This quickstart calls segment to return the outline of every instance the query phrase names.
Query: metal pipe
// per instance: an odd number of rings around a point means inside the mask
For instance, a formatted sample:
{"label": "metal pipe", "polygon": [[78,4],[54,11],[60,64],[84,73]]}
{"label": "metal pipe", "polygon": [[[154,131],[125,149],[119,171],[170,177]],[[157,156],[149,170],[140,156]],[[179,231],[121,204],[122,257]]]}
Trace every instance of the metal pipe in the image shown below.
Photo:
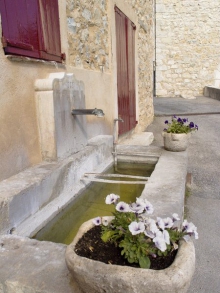
{"label": "metal pipe", "polygon": [[102,109],[99,109],[96,108],[92,109],[74,109],[71,111],[72,115],[94,115],[98,117],[103,117],[105,115]]}
{"label": "metal pipe", "polygon": [[97,177],[104,177],[121,178],[126,178],[137,179],[148,180],[149,177],[141,176],[132,175],[120,174],[110,174],[94,173],[85,173],[83,178],[88,177],[96,178]]}
{"label": "metal pipe", "polygon": [[80,180],[83,181],[98,182],[106,183],[110,183],[115,184],[113,183],[122,184],[145,184],[149,182],[147,181],[129,181],[113,180],[102,179],[96,178],[86,178],[84,177]]}
{"label": "metal pipe", "polygon": [[124,120],[120,117],[116,118],[114,120],[113,137],[113,148],[114,164],[115,168],[117,165],[117,156],[116,147],[118,140],[118,134],[116,124],[116,122],[124,122]]}

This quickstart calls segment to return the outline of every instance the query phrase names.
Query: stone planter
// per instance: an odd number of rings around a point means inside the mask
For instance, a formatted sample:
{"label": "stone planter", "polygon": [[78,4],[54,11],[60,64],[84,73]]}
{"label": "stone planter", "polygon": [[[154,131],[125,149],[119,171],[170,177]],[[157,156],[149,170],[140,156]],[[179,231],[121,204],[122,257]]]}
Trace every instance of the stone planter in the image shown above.
{"label": "stone planter", "polygon": [[125,266],[109,265],[101,262],[88,259],[77,255],[74,251],[76,244],[83,234],[94,226],[91,220],[84,223],[80,228],[74,240],[67,248],[65,257],[68,268],[72,274],[73,278],[77,282],[84,293],[125,293],[123,292],[130,293],[172,293],[176,292],[180,293],[187,292],[195,267],[195,253],[194,246],[192,242],[187,243],[184,241],[181,242],[176,258],[171,266],[163,270],[156,270],[136,268]]}
{"label": "stone planter", "polygon": [[186,133],[188,134],[182,133],[177,134],[175,133],[171,133],[163,132],[162,134],[164,141],[164,147],[166,150],[175,152],[184,151],[187,149],[189,140],[191,135],[191,133]]}

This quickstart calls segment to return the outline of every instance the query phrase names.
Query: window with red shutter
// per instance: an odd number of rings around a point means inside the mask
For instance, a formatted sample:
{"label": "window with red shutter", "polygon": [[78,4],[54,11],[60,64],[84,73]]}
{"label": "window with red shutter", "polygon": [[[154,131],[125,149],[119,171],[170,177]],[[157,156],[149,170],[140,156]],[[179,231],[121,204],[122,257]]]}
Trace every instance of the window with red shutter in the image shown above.
{"label": "window with red shutter", "polygon": [[58,12],[58,0],[0,0],[0,10],[2,22],[2,41],[5,53],[6,54],[17,55],[53,61],[62,62],[61,46],[60,41],[59,10]]}

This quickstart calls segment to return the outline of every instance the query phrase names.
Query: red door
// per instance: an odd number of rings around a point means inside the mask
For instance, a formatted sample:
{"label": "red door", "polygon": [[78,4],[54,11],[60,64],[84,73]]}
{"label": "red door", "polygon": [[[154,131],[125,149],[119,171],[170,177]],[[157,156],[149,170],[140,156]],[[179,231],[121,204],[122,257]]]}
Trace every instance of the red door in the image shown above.
{"label": "red door", "polygon": [[136,27],[125,14],[120,11],[117,7],[115,7],[116,27],[116,39],[117,61],[117,79],[118,101],[118,116],[124,120],[124,123],[119,123],[119,135],[127,132],[134,128],[136,124],[136,110],[135,87],[135,31]]}

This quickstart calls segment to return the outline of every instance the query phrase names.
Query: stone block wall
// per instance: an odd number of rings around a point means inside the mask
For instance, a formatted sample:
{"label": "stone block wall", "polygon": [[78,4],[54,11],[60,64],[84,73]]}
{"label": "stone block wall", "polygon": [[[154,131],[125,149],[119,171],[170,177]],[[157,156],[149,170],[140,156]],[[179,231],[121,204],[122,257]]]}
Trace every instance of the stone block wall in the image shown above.
{"label": "stone block wall", "polygon": [[158,0],[156,3],[156,92],[157,96],[171,97],[178,96],[195,96],[202,95],[203,89],[206,85],[212,85],[220,87],[220,44],[219,40],[220,34],[220,24],[219,20],[220,10],[220,3],[216,0]]}

